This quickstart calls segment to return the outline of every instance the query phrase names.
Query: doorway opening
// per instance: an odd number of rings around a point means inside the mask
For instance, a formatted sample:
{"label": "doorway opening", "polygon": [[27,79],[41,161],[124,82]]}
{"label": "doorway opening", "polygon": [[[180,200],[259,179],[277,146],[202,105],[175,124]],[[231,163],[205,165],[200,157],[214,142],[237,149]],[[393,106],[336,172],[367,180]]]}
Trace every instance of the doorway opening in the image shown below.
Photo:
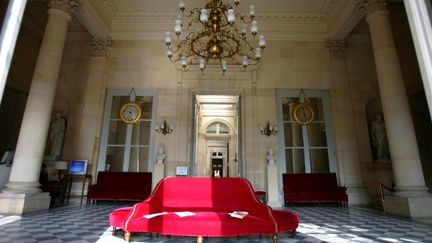
{"label": "doorway opening", "polygon": [[195,141],[194,146],[194,158],[193,175],[199,176],[220,177],[238,177],[241,173],[241,166],[239,166],[239,151],[240,145],[239,132],[239,96],[229,95],[195,95],[194,124],[195,125],[194,134]]}
{"label": "doorway opening", "polygon": [[211,171],[212,177],[223,177],[223,157],[221,152],[214,152],[212,156],[211,161],[212,173]]}

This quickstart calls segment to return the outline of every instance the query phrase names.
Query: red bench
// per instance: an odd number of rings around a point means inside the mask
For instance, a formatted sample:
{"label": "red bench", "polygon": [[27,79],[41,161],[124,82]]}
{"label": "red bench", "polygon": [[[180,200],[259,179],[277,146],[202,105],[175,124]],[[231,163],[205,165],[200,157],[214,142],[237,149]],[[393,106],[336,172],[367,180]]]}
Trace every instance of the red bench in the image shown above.
{"label": "red bench", "polygon": [[98,172],[97,183],[93,185],[90,185],[88,189],[87,200],[112,200],[135,201],[141,201],[145,199],[149,196],[151,192],[152,178],[152,173],[148,172]]}
{"label": "red bench", "polygon": [[336,173],[309,173],[307,174],[283,174],[283,189],[285,201],[286,204],[290,203],[319,202],[334,202],[347,204],[348,200],[348,197],[346,193],[346,188],[337,185]]}
{"label": "red bench", "polygon": [[[151,232],[169,235],[188,236],[197,236],[197,242],[202,242],[203,236],[235,236],[255,234],[273,234],[273,241],[277,243],[277,233],[284,231],[293,231],[293,236],[298,225],[298,216],[289,211],[275,210],[260,202],[256,196],[251,185],[245,178],[213,178],[191,177],[169,177],[160,181],[151,196],[144,201],[136,204],[131,208],[123,208],[115,210],[110,214],[109,220],[115,233],[116,227],[125,230],[125,241],[129,241],[131,232]],[[234,211],[245,211],[249,213],[242,219],[232,217],[228,214]],[[186,212],[191,215],[182,217],[178,215]],[[161,214],[150,218],[146,217],[157,214]]]}

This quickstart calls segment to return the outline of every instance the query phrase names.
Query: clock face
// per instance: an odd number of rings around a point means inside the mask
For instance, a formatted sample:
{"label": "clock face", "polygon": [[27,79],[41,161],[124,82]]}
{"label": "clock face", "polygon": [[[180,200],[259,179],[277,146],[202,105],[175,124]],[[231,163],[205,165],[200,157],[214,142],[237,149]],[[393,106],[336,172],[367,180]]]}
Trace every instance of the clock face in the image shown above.
{"label": "clock face", "polygon": [[123,105],[120,111],[120,117],[122,121],[126,123],[131,124],[138,122],[141,117],[141,111],[140,107],[137,103],[133,102],[130,102]]}
{"label": "clock face", "polygon": [[298,124],[303,125],[307,125],[311,123],[314,119],[315,118],[315,114],[313,109],[309,104],[305,103],[299,103],[294,107],[293,116],[294,114],[294,119]]}

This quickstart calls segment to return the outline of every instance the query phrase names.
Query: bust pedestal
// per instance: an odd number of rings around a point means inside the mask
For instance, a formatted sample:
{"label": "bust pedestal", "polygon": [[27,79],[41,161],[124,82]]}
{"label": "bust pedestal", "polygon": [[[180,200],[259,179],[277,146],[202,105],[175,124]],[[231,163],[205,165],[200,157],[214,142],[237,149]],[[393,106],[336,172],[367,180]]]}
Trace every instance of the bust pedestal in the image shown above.
{"label": "bust pedestal", "polygon": [[283,206],[281,200],[280,202],[278,190],[279,189],[278,180],[279,176],[278,175],[278,169],[276,164],[268,164],[267,169],[267,188],[268,202],[267,204],[272,207],[281,207]]}
{"label": "bust pedestal", "polygon": [[152,178],[153,178],[152,185],[152,189],[154,189],[154,188],[160,180],[164,178],[164,164],[162,163],[156,163],[154,166],[154,168]]}

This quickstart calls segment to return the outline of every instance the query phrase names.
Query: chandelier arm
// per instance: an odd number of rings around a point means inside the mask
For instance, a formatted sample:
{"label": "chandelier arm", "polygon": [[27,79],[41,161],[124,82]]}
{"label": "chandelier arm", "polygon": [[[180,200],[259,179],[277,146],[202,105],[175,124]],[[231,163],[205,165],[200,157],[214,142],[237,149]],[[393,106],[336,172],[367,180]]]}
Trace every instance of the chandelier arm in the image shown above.
{"label": "chandelier arm", "polygon": [[254,49],[254,47],[248,42],[246,38],[244,39],[242,39],[242,44],[243,42],[245,46],[246,44],[247,49],[251,52],[253,53]]}
{"label": "chandelier arm", "polygon": [[190,11],[188,15],[182,15],[182,17],[186,18],[190,18],[191,16],[200,12],[200,9],[198,8],[194,8],[191,10]]}
{"label": "chandelier arm", "polygon": [[[220,14],[224,17],[219,21],[219,25],[221,29],[225,27],[230,25],[230,24],[228,20],[226,13],[225,15],[226,9],[222,9],[220,10],[222,14]],[[222,21],[223,20],[225,21]]]}
{"label": "chandelier arm", "polygon": [[236,45],[234,48],[229,41],[224,42],[226,43],[226,45],[231,49],[229,50],[234,50],[236,51],[232,51],[227,57],[232,57],[238,53],[239,53],[240,43],[239,41],[234,38],[234,36],[224,36],[232,40],[236,43]]}
{"label": "chandelier arm", "polygon": [[255,19],[253,18],[249,16],[250,17],[245,17],[245,16],[237,12],[235,12],[236,18],[237,16],[239,20],[240,19],[243,23],[248,24],[253,23],[251,22]]}
{"label": "chandelier arm", "polygon": [[198,45],[201,43],[197,42],[200,40],[200,37],[198,37],[193,39],[192,38],[190,45],[190,50],[198,56],[203,57],[201,58],[206,58],[206,57],[205,53],[204,55],[199,52],[204,50],[201,49],[204,47],[199,46],[199,50],[197,52],[194,47],[195,46],[194,43],[198,43]]}
{"label": "chandelier arm", "polygon": [[193,20],[189,22],[187,26],[184,30],[184,31],[188,31],[193,24],[196,23],[200,23],[204,25],[203,22],[199,21],[201,20],[194,19]]}
{"label": "chandelier arm", "polygon": [[185,38],[186,39],[184,39],[177,44],[177,49],[174,51],[176,52],[181,49],[190,41],[194,39],[193,36],[194,35],[196,34],[194,32],[190,32]]}

